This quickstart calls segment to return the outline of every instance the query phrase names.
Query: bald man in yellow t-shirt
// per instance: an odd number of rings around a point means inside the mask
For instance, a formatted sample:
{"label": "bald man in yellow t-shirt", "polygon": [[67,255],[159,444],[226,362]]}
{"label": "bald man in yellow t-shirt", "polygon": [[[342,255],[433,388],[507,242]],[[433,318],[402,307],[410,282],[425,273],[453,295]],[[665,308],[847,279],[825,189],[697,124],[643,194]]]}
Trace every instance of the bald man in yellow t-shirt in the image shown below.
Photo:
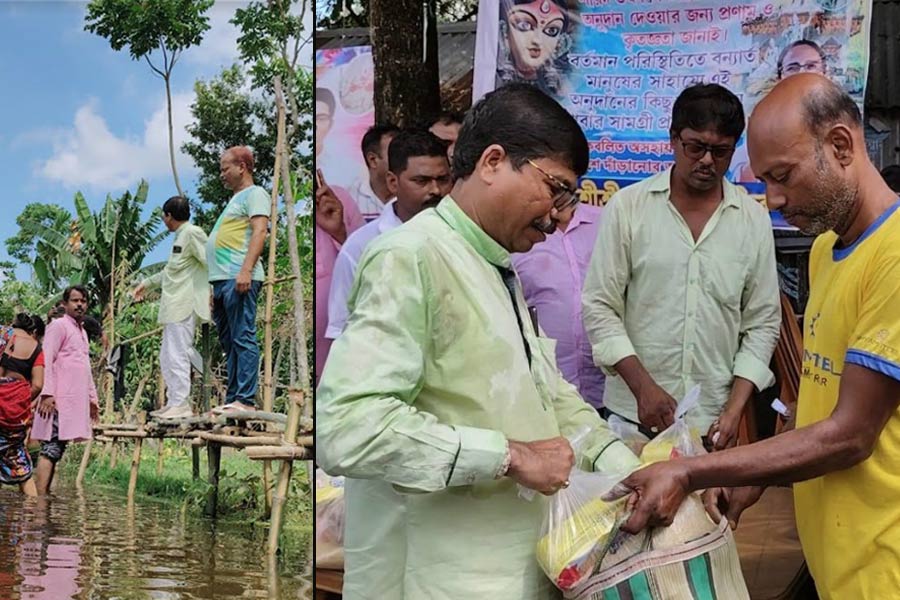
{"label": "bald man in yellow t-shirt", "polygon": [[742,510],[757,500],[764,485],[793,483],[798,530],[804,554],[822,600],[880,600],[900,598],[900,325],[900,202],[867,157],[861,115],[851,97],[821,75],[801,74],[782,81],[754,110],[748,130],[752,168],[766,183],[769,208],[781,210],[787,220],[806,233],[821,234],[814,244],[810,261],[811,290],[805,315],[804,350],[796,429],[760,442],[704,456],[657,463],[632,475],[623,482],[634,492],[632,516],[622,529],[633,532],[649,525],[668,525],[688,492],[723,485],[706,493],[708,511],[716,518],[721,512],[735,526]]}

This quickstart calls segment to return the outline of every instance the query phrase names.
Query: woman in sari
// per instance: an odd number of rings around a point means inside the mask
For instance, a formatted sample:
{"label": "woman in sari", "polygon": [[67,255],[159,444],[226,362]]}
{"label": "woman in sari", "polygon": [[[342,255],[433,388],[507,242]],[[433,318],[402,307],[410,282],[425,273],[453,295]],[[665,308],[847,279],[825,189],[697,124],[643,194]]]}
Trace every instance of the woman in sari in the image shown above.
{"label": "woman in sari", "polygon": [[28,431],[33,415],[33,402],[43,388],[44,364],[40,341],[44,331],[44,323],[39,316],[19,313],[11,326],[0,332],[0,431],[0,484],[18,485],[25,495],[37,496],[35,484],[32,478],[32,463],[26,447]]}

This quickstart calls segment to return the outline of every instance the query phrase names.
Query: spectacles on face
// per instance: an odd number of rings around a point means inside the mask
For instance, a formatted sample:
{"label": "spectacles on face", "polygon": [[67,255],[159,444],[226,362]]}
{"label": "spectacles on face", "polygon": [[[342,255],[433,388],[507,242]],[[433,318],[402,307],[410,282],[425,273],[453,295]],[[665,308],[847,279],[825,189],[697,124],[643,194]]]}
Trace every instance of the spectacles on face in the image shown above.
{"label": "spectacles on face", "polygon": [[809,72],[816,73],[823,73],[823,64],[821,60],[814,60],[803,63],[793,62],[784,65],[783,72],[786,75],[790,75]]}
{"label": "spectacles on face", "polygon": [[689,159],[696,160],[700,160],[709,152],[715,160],[721,160],[731,157],[735,150],[735,146],[727,145],[709,145],[704,143],[693,141],[685,141],[680,136],[676,136],[683,148],[685,154]]}
{"label": "spectacles on face", "polygon": [[552,205],[554,209],[561,212],[577,204],[579,200],[577,190],[573,190],[569,185],[550,174],[540,167],[534,161],[530,160],[526,161],[548,179],[553,193],[552,200]]}

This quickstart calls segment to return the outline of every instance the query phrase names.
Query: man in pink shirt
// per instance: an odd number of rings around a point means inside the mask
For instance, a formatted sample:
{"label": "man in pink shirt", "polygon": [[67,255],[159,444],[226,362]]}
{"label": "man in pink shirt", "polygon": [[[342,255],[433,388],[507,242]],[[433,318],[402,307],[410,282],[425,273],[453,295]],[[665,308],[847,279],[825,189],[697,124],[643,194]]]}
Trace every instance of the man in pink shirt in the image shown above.
{"label": "man in pink shirt", "polygon": [[64,291],[63,298],[66,314],[62,317],[54,320],[48,325],[43,342],[45,365],[44,383],[37,409],[31,434],[32,439],[41,441],[41,450],[35,473],[38,495],[47,495],[57,465],[69,441],[84,441],[92,438],[91,422],[96,420],[98,415],[98,399],[92,375],[87,334],[82,325],[87,309],[87,290],[81,286],[71,286]]}
{"label": "man in pink shirt", "polygon": [[557,341],[556,352],[557,364],[564,378],[575,386],[586,401],[597,409],[602,407],[605,377],[601,370],[593,364],[591,345],[582,320],[581,296],[585,276],[598,233],[602,208],[580,203],[560,212],[556,231],[526,253],[512,255],[512,261],[521,281],[528,308],[537,312],[538,323],[547,336]]}
{"label": "man in pink shirt", "polygon": [[[315,192],[315,216],[316,220],[315,233],[316,284],[315,311],[315,381],[317,385],[332,342],[325,337],[328,321],[328,298],[335,262],[342,245],[349,235],[365,223],[355,204],[345,190],[329,187],[323,180],[318,182]],[[317,177],[321,180],[321,174],[317,172]]]}

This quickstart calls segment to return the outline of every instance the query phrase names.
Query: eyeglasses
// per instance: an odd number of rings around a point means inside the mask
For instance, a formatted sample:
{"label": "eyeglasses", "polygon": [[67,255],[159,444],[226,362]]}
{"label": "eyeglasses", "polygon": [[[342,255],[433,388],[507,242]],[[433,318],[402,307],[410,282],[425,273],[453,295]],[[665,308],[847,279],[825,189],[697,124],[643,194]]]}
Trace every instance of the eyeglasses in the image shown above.
{"label": "eyeglasses", "polygon": [[816,60],[803,63],[793,62],[784,65],[783,69],[783,73],[787,75],[791,75],[803,72],[815,72],[824,73],[823,64],[821,60]]}
{"label": "eyeglasses", "polygon": [[529,159],[527,162],[547,178],[550,182],[553,190],[552,207],[558,211],[563,211],[578,203],[579,199],[577,190],[573,190],[569,185],[563,182],[556,177],[548,173],[533,161]]}
{"label": "eyeglasses", "polygon": [[693,141],[685,141],[679,136],[676,138],[681,142],[685,155],[692,160],[698,160],[702,158],[709,152],[715,160],[719,160],[728,158],[735,152],[735,146],[715,146]]}

